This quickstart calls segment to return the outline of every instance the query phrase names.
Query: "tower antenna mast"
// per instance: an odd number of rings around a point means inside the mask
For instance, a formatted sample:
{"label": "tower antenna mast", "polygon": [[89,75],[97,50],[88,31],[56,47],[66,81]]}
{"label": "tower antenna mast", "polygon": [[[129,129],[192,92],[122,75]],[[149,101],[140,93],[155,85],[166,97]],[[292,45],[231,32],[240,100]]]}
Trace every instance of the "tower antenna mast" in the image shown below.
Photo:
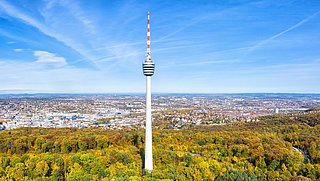
{"label": "tower antenna mast", "polygon": [[143,72],[146,77],[146,118],[145,131],[146,129],[145,138],[145,167],[146,171],[151,172],[153,169],[152,145],[152,125],[151,104],[151,77],[154,73],[155,66],[153,60],[151,59],[150,42],[150,13],[148,10],[148,15],[147,36],[147,52],[145,60],[143,64]]}

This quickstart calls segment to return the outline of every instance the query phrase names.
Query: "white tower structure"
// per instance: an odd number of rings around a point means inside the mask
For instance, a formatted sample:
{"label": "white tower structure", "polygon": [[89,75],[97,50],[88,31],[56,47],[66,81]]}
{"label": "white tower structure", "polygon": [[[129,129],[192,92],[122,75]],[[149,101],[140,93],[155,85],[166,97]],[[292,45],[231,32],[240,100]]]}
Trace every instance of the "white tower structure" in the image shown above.
{"label": "white tower structure", "polygon": [[154,73],[154,70],[155,66],[152,59],[151,60],[150,43],[150,12],[148,12],[148,18],[147,39],[147,51],[146,58],[143,64],[143,72],[146,77],[146,123],[145,127],[146,131],[145,140],[145,169],[150,172],[153,170],[153,166],[152,147],[152,125],[151,104],[151,77]]}

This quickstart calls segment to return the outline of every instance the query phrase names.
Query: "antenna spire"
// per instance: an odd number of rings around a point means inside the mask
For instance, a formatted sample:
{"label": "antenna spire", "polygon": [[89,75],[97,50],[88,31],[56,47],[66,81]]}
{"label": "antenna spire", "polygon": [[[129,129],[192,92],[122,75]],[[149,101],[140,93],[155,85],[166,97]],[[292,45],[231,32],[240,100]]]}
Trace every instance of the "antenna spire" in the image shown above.
{"label": "antenna spire", "polygon": [[150,46],[150,13],[148,10],[148,18],[147,33],[147,56],[150,56],[151,55]]}

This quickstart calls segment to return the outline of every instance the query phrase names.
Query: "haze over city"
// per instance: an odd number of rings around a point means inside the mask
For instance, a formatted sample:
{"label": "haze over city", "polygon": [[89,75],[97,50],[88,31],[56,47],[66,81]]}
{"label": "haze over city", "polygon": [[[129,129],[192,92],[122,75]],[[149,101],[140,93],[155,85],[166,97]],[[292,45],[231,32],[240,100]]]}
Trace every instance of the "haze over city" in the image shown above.
{"label": "haze over city", "polygon": [[320,54],[319,49],[320,41],[320,2],[316,0],[302,1],[285,0],[277,1],[262,0],[258,1],[243,0],[235,1],[77,1],[50,1],[42,0],[28,1],[20,0],[14,1],[0,0],[0,93],[88,93],[145,92],[145,82],[141,66],[145,56],[146,48],[146,12],[150,9],[152,19],[151,24],[151,48],[153,60],[156,64],[156,72],[153,78],[153,92],[210,93],[265,92],[319,93],[320,87]]}

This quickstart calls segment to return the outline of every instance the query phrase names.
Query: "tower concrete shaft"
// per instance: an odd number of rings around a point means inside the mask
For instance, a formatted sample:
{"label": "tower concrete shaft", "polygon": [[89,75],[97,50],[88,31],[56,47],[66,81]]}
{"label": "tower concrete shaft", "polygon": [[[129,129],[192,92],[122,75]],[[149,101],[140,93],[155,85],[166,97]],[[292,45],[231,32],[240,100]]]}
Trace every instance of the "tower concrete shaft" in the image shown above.
{"label": "tower concrete shaft", "polygon": [[146,76],[146,125],[145,130],[146,128],[145,143],[145,169],[150,172],[151,171],[153,170],[153,165],[152,146],[152,124],[151,105],[151,76]]}
{"label": "tower concrete shaft", "polygon": [[143,64],[143,72],[146,77],[146,123],[145,127],[146,131],[145,140],[145,169],[149,172],[153,171],[153,167],[152,146],[152,129],[151,100],[151,77],[154,73],[154,70],[155,66],[152,59],[151,60],[150,41],[150,12],[148,12],[148,19],[147,40],[147,51],[146,58]]}

